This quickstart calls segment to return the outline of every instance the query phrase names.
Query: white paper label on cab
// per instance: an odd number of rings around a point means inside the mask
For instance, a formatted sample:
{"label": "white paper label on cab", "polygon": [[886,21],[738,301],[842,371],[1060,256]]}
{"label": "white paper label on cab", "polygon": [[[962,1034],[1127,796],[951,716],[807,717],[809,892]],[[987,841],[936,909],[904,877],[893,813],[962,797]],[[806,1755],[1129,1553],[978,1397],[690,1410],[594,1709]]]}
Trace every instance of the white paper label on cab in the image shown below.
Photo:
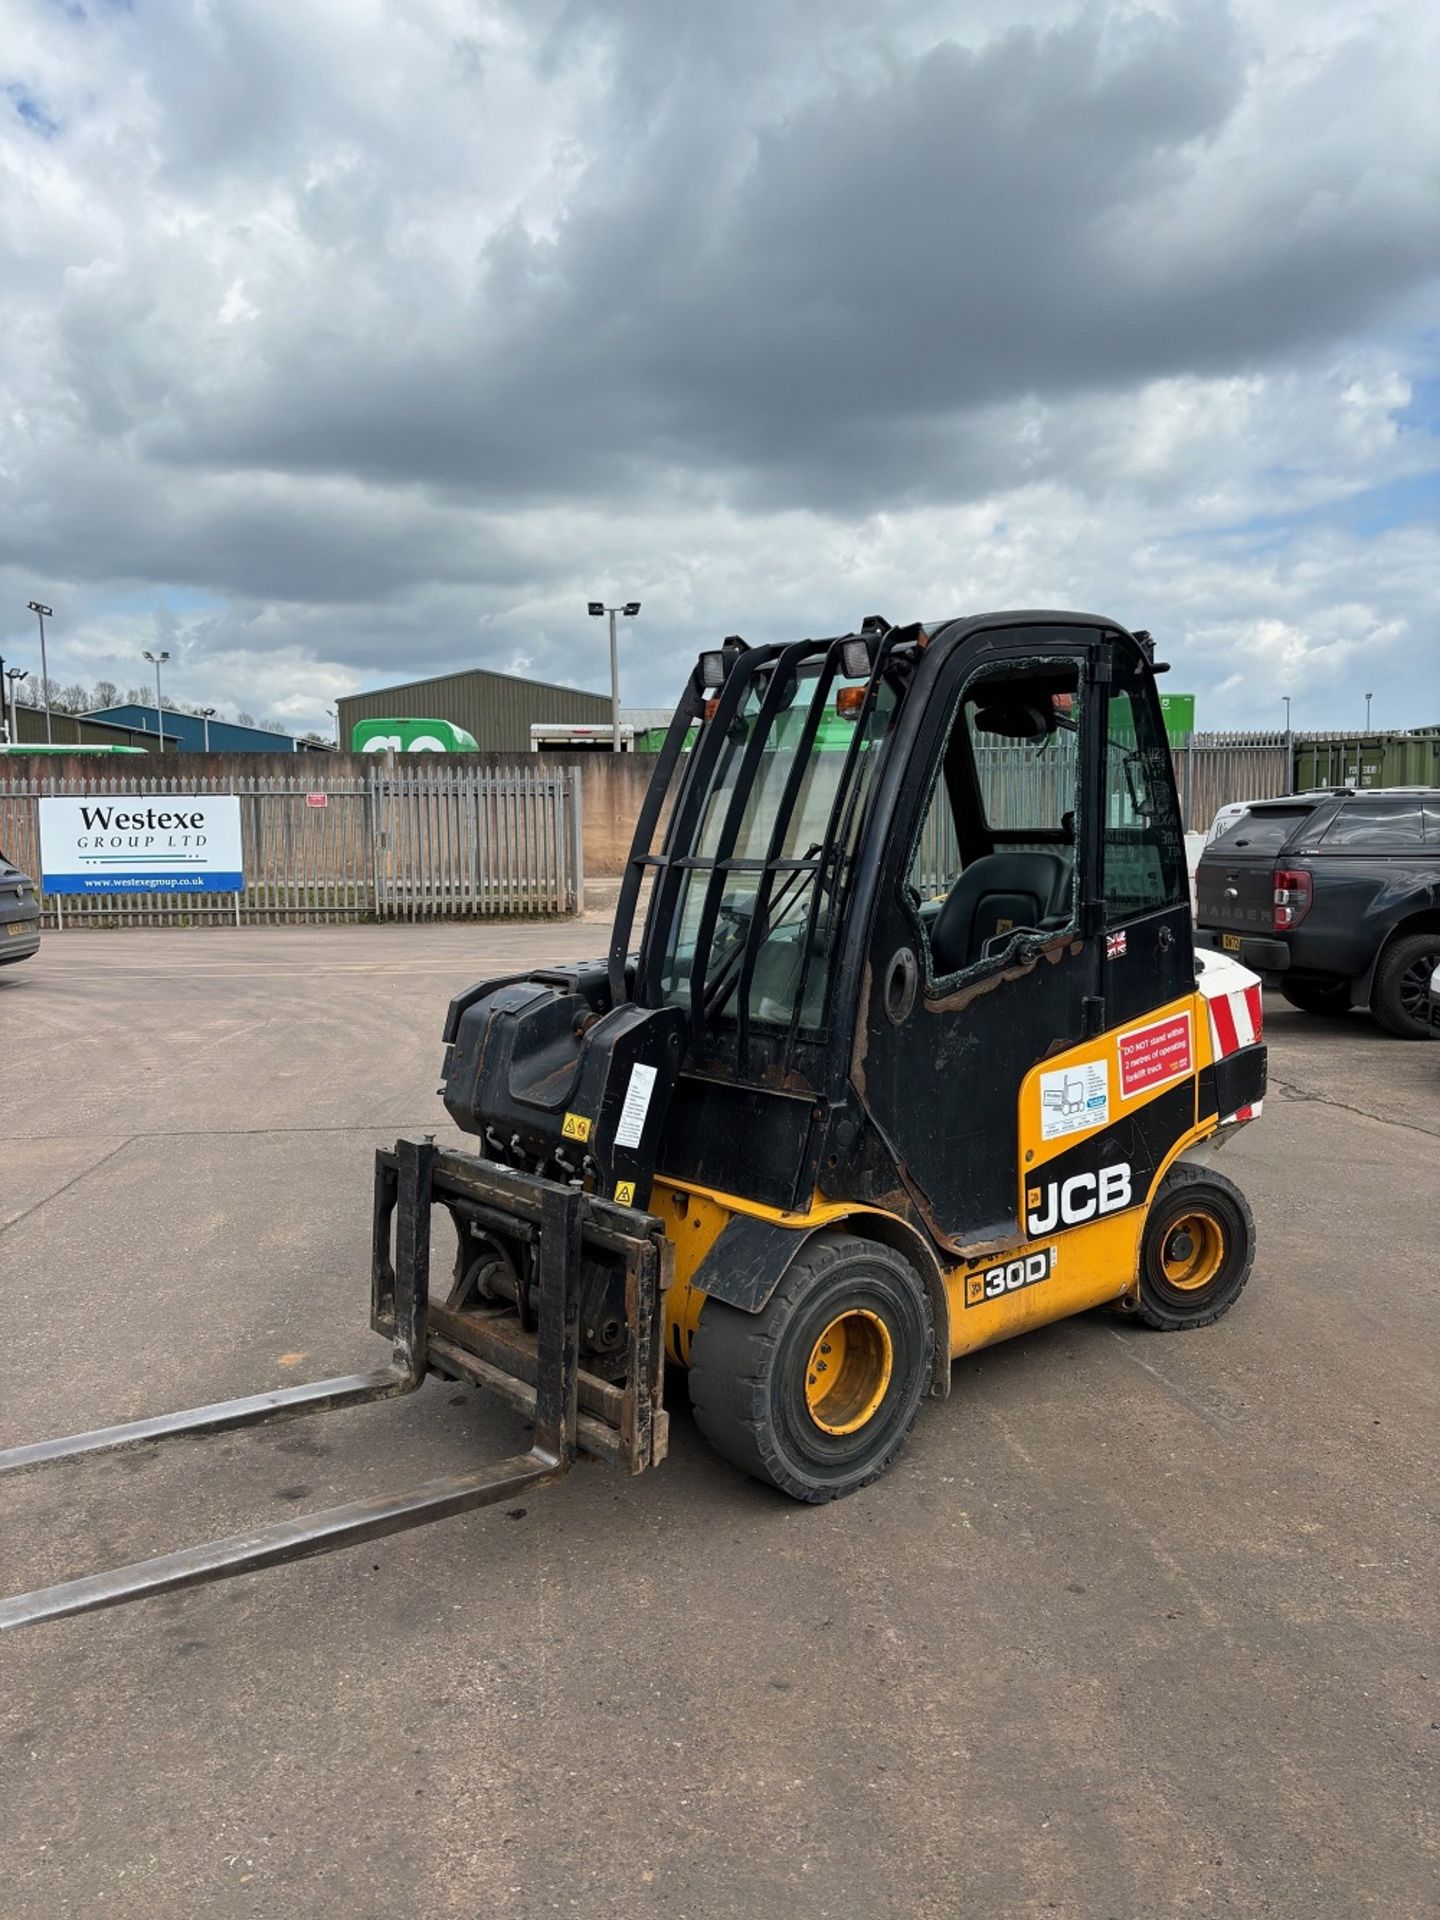
{"label": "white paper label on cab", "polygon": [[654,1066],[636,1063],[632,1069],[615,1138],[616,1146],[633,1150],[639,1146],[658,1071]]}

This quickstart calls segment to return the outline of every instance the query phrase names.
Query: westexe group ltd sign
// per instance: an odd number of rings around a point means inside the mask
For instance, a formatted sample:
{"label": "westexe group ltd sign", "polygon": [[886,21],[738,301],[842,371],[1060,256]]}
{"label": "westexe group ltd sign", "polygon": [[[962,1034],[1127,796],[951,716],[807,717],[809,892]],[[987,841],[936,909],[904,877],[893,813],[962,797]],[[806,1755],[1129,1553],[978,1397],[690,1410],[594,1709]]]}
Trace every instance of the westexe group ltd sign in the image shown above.
{"label": "westexe group ltd sign", "polygon": [[41,860],[45,893],[69,895],[103,892],[240,892],[245,887],[239,800],[236,796],[168,795],[48,797],[39,800]]}

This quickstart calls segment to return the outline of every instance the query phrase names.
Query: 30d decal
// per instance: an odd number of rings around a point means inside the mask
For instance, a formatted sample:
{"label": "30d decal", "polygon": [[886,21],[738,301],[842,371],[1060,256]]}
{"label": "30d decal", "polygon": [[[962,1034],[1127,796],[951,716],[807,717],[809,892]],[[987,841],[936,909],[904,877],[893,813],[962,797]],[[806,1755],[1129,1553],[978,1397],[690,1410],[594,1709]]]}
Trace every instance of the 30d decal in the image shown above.
{"label": "30d decal", "polygon": [[966,1276],[965,1306],[969,1308],[1039,1283],[1050,1277],[1056,1266],[1058,1249],[1053,1246]]}

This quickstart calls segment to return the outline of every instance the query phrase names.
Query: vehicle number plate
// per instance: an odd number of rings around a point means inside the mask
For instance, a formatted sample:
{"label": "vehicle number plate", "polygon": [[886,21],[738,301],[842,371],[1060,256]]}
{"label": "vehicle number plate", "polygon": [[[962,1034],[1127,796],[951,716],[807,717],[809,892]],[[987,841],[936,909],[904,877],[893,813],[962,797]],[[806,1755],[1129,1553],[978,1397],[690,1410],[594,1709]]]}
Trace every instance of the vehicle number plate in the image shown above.
{"label": "vehicle number plate", "polygon": [[8,937],[18,937],[30,933],[33,928],[33,922],[27,921],[14,921],[7,923],[6,930]]}
{"label": "vehicle number plate", "polygon": [[1228,952],[1239,953],[1241,946],[1241,937],[1233,934],[1222,934],[1222,948]]}

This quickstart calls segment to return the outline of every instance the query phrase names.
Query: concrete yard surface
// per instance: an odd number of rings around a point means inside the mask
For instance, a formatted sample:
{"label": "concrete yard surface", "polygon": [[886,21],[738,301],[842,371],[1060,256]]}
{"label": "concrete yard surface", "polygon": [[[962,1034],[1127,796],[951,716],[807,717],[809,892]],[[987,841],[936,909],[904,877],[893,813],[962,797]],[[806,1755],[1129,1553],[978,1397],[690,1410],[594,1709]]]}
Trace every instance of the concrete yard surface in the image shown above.
{"label": "concrete yard surface", "polygon": [[[679,1397],[667,1465],[634,1481],[587,1463],[534,1498],[295,1566],[0,1638],[0,1914],[3,1920],[542,1916],[1138,1920],[1421,1920],[1439,1905],[1440,1621],[1434,1539],[1440,1290],[1440,1047],[1394,1041],[1362,1014],[1328,1023],[1267,1002],[1272,1095],[1219,1162],[1251,1197],[1261,1244],[1248,1291],[1214,1329],[1167,1337],[1091,1313],[962,1362],[890,1473],[833,1507],[794,1507],[708,1454]],[[6,1329],[0,1446],[380,1363],[386,1350],[366,1329],[372,1149],[422,1129],[456,1141],[435,1095],[447,999],[482,975],[603,950],[602,925],[555,925],[52,934],[35,960],[0,971],[0,1272]],[[0,1481],[0,1573],[8,1593],[522,1451],[520,1420],[473,1393],[434,1383],[407,1401]]]}

